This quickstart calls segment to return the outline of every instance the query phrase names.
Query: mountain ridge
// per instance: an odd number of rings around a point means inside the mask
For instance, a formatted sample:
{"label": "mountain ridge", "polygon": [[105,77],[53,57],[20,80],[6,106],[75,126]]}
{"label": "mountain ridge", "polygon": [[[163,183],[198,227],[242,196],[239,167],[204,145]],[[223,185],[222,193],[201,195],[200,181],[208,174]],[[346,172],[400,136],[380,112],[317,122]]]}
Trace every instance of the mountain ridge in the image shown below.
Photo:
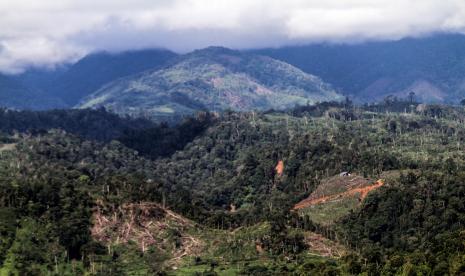
{"label": "mountain ridge", "polygon": [[389,95],[400,97],[407,97],[409,93],[413,91],[419,101],[433,103],[458,103],[465,95],[465,79],[463,75],[465,68],[465,35],[443,34],[417,38],[406,38],[394,41],[378,41],[355,44],[320,44],[251,50],[252,53],[267,55],[289,63],[308,73],[317,75],[359,103],[372,102],[379,102]]}
{"label": "mountain ridge", "polygon": [[[92,53],[84,57],[73,64],[65,64],[53,69],[42,69],[32,68],[19,75],[6,77],[19,85],[22,89],[1,89],[6,93],[12,93],[10,101],[0,99],[0,103],[5,106],[12,108],[23,109],[47,109],[71,107],[76,104],[79,100],[95,91],[103,85],[113,80],[149,69],[162,67],[171,59],[177,56],[177,54],[168,50],[160,49],[145,49],[147,50],[128,51],[119,53],[103,52],[98,52]],[[19,100],[24,93],[24,97],[35,97],[34,104],[25,106],[15,100],[16,94],[20,92]]]}
{"label": "mountain ridge", "polygon": [[250,54],[221,47],[208,47],[178,57],[169,62],[167,66],[161,69],[149,70],[117,80],[107,84],[76,106],[80,108],[94,108],[103,106],[118,113],[134,115],[146,112],[157,117],[171,115],[187,115],[199,110],[223,111],[228,109],[241,110],[285,109],[297,105],[313,104],[320,101],[341,100],[342,96],[335,92],[330,85],[323,82],[320,78],[305,73],[299,69],[269,57]]}
{"label": "mountain ridge", "polygon": [[[65,64],[53,70],[39,69],[31,69],[17,76],[2,75],[0,105],[15,109],[46,109],[71,107],[82,103],[83,99],[110,83],[132,75],[156,69],[169,68],[189,57],[203,57],[211,62],[232,70],[230,76],[235,75],[235,81],[245,83],[244,87],[235,87],[240,90],[247,87],[251,77],[260,78],[259,73],[267,73],[266,69],[250,71],[256,75],[249,76],[239,75],[243,63],[237,63],[237,56],[250,55],[267,56],[290,64],[306,73],[314,75],[328,83],[337,91],[349,97],[357,103],[380,102],[390,95],[400,98],[408,97],[410,92],[414,92],[416,101],[428,103],[439,103],[458,104],[465,96],[465,79],[462,73],[465,69],[465,35],[445,34],[419,38],[408,38],[395,41],[378,41],[355,44],[317,44],[248,50],[233,50],[218,46],[200,49],[184,55],[179,55],[168,50],[156,49],[138,50],[119,53],[98,52],[86,56],[74,64]],[[172,99],[161,99],[159,104],[163,107],[160,113],[169,117],[169,111],[180,110],[180,114],[191,114],[193,110],[222,110],[221,103],[215,105],[187,98],[185,93],[175,93]],[[178,84],[180,91],[196,88],[203,89],[209,85],[202,82]],[[236,105],[241,106],[240,97],[236,97]],[[267,80],[282,80],[276,75]],[[216,86],[226,85],[218,81]],[[283,87],[290,84],[282,81]],[[230,100],[234,100],[234,95],[229,95]],[[222,71],[218,67],[209,69]],[[193,67],[200,65],[192,63]],[[263,93],[269,92],[266,88]]]}

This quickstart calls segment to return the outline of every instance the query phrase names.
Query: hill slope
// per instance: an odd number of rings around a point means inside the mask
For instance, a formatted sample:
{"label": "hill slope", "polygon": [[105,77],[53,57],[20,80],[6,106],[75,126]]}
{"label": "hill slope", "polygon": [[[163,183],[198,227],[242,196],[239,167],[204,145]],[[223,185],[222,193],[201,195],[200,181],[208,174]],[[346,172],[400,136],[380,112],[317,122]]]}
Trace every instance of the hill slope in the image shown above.
{"label": "hill slope", "polygon": [[[128,147],[117,141],[101,142],[86,140],[59,130],[23,134],[5,133],[0,138],[0,274],[33,275],[57,274],[154,275],[162,271],[179,275],[192,275],[209,271],[224,275],[299,275],[460,275],[464,270],[465,207],[463,203],[465,175],[464,128],[465,114],[463,108],[421,105],[409,113],[394,112],[391,105],[352,107],[327,103],[301,108],[293,112],[242,113],[224,112],[189,142],[173,153],[157,157],[155,161],[143,158],[144,149],[167,147],[161,136],[172,137],[171,133],[189,134],[192,130],[174,126],[172,131],[148,131],[147,136]],[[41,112],[18,112],[25,120],[15,120],[22,129],[36,128],[37,123],[26,118],[43,117]],[[67,126],[81,126],[87,110],[70,112]],[[310,210],[291,211],[294,205],[309,196]],[[43,125],[60,129],[51,113]],[[101,121],[109,121],[109,116],[101,110],[88,120],[102,115]],[[353,171],[361,177],[339,176],[341,171]],[[385,185],[373,185],[374,179],[386,179]],[[319,210],[324,210],[332,221],[322,217]],[[70,132],[83,137],[86,133],[77,133],[71,128]]]}
{"label": "hill slope", "polygon": [[294,206],[294,210],[298,210],[300,214],[309,216],[312,221],[322,225],[329,225],[356,209],[363,201],[370,192],[384,185],[382,180],[375,182],[372,180],[356,175],[349,175],[345,176],[338,175],[322,180],[320,184],[312,193],[309,197],[301,201]]}
{"label": "hill slope", "polygon": [[326,44],[258,50],[253,53],[268,55],[289,63],[308,73],[314,74],[319,76],[359,102],[365,102],[378,101],[390,94],[400,97],[406,97],[412,90],[416,95],[418,100],[425,102],[449,102],[458,103],[465,95],[465,79],[463,73],[465,69],[465,35],[437,35],[432,37],[415,39],[411,38],[394,41],[365,43],[353,45],[330,45]]}
{"label": "hill slope", "polygon": [[214,111],[227,109],[244,110],[284,109],[296,105],[303,105],[320,101],[339,100],[343,98],[317,77],[305,73],[290,65],[268,57],[246,54],[240,52],[218,47],[205,48],[180,57],[169,66],[160,70],[155,69],[109,83],[77,105],[82,108],[93,108],[104,106],[118,113],[136,115],[147,115],[158,118],[165,116],[178,116],[192,113],[197,110],[209,109]]}
{"label": "hill slope", "polygon": [[[151,49],[118,53],[111,53],[103,52],[91,54],[83,58],[74,64],[60,67],[52,71],[40,69],[33,69],[13,78],[25,87],[29,89],[40,90],[43,96],[61,100],[61,105],[52,105],[52,107],[70,107],[76,104],[84,97],[92,93],[106,83],[122,77],[141,72],[148,69],[161,68],[171,59],[177,56],[176,54],[167,50]],[[43,102],[39,102],[31,107],[35,108]],[[19,105],[18,108],[24,108]]]}
{"label": "hill slope", "polygon": [[37,110],[46,109],[54,107],[62,107],[64,104],[58,99],[51,96],[44,95],[41,91],[26,86],[22,83],[13,77],[0,74],[0,107],[4,107],[18,109],[32,109]]}

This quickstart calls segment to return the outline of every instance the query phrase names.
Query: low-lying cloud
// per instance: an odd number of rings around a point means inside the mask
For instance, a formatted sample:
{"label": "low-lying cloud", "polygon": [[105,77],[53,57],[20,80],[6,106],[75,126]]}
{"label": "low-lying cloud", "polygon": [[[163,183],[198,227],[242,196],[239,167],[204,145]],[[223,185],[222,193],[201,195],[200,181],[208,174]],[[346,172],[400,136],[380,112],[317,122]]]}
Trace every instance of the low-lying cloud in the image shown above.
{"label": "low-lying cloud", "polygon": [[465,32],[465,0],[306,0],[97,0],[14,0],[0,0],[0,73],[18,73],[30,66],[52,66],[64,62],[71,62],[90,52],[99,50],[118,51],[157,47],[183,52],[212,45],[220,45],[235,48],[275,47],[285,45],[327,41],[332,42],[349,42],[369,40],[396,39],[408,36],[420,36],[435,32]]}

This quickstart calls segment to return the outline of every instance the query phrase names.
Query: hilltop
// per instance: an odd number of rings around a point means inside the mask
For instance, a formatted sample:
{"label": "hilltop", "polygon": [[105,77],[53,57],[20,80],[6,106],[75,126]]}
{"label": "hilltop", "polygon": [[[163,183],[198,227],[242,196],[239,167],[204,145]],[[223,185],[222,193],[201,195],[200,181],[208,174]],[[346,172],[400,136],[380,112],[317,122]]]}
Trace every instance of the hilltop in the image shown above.
{"label": "hilltop", "polygon": [[111,82],[80,102],[78,108],[96,108],[102,106],[117,113],[156,118],[162,118],[188,115],[200,110],[223,111],[228,109],[242,111],[252,110],[283,109],[299,105],[314,104],[318,102],[334,100],[341,100],[342,96],[337,93],[327,84],[317,77],[306,73],[288,64],[268,57],[250,54],[219,47],[212,47],[196,51],[177,58],[166,68],[151,70]]}

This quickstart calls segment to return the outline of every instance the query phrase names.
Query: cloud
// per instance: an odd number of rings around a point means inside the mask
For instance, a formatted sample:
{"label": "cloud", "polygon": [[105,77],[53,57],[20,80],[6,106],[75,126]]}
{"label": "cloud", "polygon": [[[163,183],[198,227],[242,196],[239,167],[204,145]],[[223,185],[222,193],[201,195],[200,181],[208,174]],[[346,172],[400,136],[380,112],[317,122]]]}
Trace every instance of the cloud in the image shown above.
{"label": "cloud", "polygon": [[53,66],[62,62],[71,62],[90,52],[99,50],[116,51],[154,47],[166,48],[181,52],[213,45],[220,45],[235,48],[273,47],[290,44],[325,41],[332,42],[347,42],[386,39],[397,39],[408,36],[419,36],[435,32],[465,32],[465,0],[279,0],[91,0],[14,0],[0,0],[0,72],[18,73],[28,66]]}

